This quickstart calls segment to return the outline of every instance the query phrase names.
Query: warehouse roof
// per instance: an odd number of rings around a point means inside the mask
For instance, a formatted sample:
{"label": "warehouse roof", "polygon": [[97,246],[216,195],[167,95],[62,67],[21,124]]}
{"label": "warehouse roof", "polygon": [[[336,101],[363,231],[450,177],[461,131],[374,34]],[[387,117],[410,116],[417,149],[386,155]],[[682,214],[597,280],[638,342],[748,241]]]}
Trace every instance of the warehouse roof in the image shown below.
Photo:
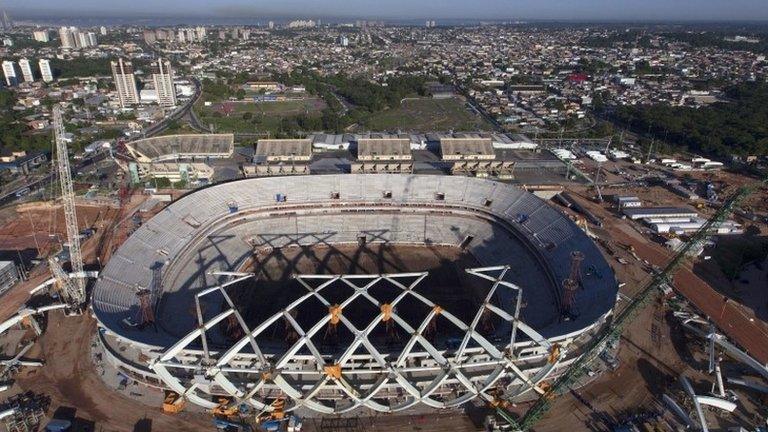
{"label": "warehouse roof", "polygon": [[671,215],[692,216],[696,216],[697,212],[692,209],[684,207],[637,207],[633,208],[624,208],[623,213],[632,219],[637,219],[652,216]]}

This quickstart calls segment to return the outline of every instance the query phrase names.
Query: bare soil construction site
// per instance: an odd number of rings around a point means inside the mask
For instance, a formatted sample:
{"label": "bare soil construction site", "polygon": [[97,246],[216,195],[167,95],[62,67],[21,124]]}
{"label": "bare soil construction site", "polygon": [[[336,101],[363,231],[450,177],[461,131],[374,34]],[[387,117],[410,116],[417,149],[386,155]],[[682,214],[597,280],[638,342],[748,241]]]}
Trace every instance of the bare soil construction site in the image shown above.
{"label": "bare soil construction site", "polygon": [[[45,256],[60,249],[62,243],[66,242],[66,230],[64,222],[64,212],[61,205],[46,203],[32,203],[4,209],[0,211],[0,250],[39,250],[39,256]],[[106,206],[89,206],[83,205],[77,207],[79,229],[92,228],[96,230],[106,227],[108,222],[114,220],[118,213],[118,209]]]}

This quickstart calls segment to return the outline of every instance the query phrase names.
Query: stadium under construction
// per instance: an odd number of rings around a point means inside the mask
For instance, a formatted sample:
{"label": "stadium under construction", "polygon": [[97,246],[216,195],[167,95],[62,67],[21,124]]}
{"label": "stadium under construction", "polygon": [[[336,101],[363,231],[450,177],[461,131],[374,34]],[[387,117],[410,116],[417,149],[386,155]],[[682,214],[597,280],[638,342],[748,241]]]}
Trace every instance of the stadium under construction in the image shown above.
{"label": "stadium under construction", "polygon": [[610,320],[618,289],[614,274],[596,246],[575,223],[537,197],[509,184],[471,177],[403,174],[345,174],[255,178],[219,184],[192,192],[169,205],[132,234],[107,263],[93,287],[91,305],[99,324],[98,338],[111,364],[128,376],[146,385],[173,391],[184,400],[208,408],[217,408],[221,396],[268,413],[282,400],[281,409],[305,416],[351,413],[392,413],[411,409],[456,407],[472,400],[531,400],[546,391],[545,385],[564,372],[587,344]]}
{"label": "stadium under construction", "polygon": [[[689,250],[701,242],[752,189],[741,187],[667,263],[657,262],[641,244],[612,230],[628,244],[624,262],[610,240],[524,189],[548,198],[560,188],[545,183],[524,187],[527,167],[547,171],[546,157],[534,155],[535,165],[525,165],[523,157],[509,158],[492,138],[454,134],[427,140],[427,150],[402,137],[358,136],[353,149],[317,149],[311,140],[259,140],[251,159],[248,151],[234,152],[232,135],[172,136],[126,143],[116,151],[134,185],[157,175],[193,182],[192,172],[230,171],[240,163],[245,179],[229,181],[222,175],[214,185],[153,200],[152,207],[141,200],[120,220],[133,222],[111,246],[98,269],[83,266],[68,158],[57,157],[67,231],[69,266],[52,257],[47,264],[52,277],[31,290],[33,296],[18,313],[0,324],[10,343],[0,376],[13,379],[21,367],[42,367],[44,375],[57,374],[57,365],[25,357],[49,338],[62,339],[47,319],[87,314],[71,321],[89,325],[78,340],[89,345],[102,399],[128,394],[139,407],[163,405],[163,413],[177,413],[183,409],[212,415],[217,429],[299,430],[305,417],[308,425],[364,420],[398,423],[429,414],[449,419],[461,412],[477,427],[482,416],[486,428],[530,430],[550,407],[555,396],[588,384],[609,368],[620,374],[626,359],[619,359],[617,337],[643,306],[658,296]],[[679,378],[686,394],[665,398],[663,404],[689,426],[695,422],[685,412],[685,401],[693,401],[699,424],[707,425],[700,404],[733,411],[737,405],[727,399],[717,348],[765,377],[765,367],[749,355],[756,347],[747,338],[748,352],[729,342],[697,311],[685,309],[674,313],[686,329],[708,340],[709,371],[719,376],[716,397],[695,393],[684,375]],[[618,282],[603,252],[625,265],[630,257],[660,265],[639,293],[617,306]],[[3,422],[9,427],[40,424],[38,399],[26,398],[11,406]],[[555,197],[599,228],[603,223],[568,192]],[[62,118],[56,115],[57,156],[66,155]],[[67,361],[89,360],[77,350]],[[146,181],[144,193],[156,193]],[[752,383],[737,377],[733,383]]]}

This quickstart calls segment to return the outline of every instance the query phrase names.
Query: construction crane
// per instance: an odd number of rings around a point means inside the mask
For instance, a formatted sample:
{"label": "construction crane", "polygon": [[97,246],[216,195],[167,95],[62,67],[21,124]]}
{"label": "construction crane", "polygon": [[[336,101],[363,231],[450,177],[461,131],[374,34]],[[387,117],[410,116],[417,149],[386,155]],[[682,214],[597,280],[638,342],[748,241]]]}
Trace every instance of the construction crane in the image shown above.
{"label": "construction crane", "polygon": [[[83,269],[83,263],[80,246],[80,242],[70,165],[63,120],[60,106],[53,106],[53,120],[54,136],[56,147],[56,163],[59,177],[65,220],[71,267],[72,272],[80,275],[70,280],[63,272],[56,274],[56,267],[51,268],[61,288],[62,283],[73,289],[67,293],[67,302],[77,309],[85,303],[85,297],[84,279],[82,275]],[[62,276],[69,281],[61,280]]]}
{"label": "construction crane", "polygon": [[49,258],[48,262],[51,273],[56,282],[56,288],[61,296],[64,303],[69,304],[68,312],[79,313],[82,306],[85,300],[81,290],[74,284],[75,279],[69,277],[58,262],[53,258]]}
{"label": "construction crane", "polygon": [[[655,273],[644,288],[632,299],[628,305],[617,314],[611,325],[607,327],[584,347],[584,352],[538,399],[519,421],[515,421],[509,412],[500,406],[496,408],[497,413],[508,422],[517,431],[528,431],[541,419],[551,406],[552,400],[558,395],[570,388],[588,371],[588,367],[600,354],[610,342],[620,337],[624,329],[644,307],[655,298],[660,291],[661,286],[670,282],[676,270],[685,260],[688,253],[702,243],[720,223],[724,221],[738,204],[760,186],[754,185],[743,187],[733,194],[701,228],[693,234],[662,271]],[[768,184],[768,177],[759,184],[763,186]]]}

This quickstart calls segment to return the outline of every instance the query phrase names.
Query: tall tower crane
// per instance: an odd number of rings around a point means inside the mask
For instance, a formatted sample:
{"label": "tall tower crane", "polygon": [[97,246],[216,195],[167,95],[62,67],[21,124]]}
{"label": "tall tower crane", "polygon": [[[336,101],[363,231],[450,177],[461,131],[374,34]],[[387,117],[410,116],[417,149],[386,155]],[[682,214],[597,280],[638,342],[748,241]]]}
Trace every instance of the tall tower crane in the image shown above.
{"label": "tall tower crane", "polygon": [[[53,121],[56,150],[56,165],[57,165],[64,211],[67,236],[72,273],[83,273],[83,262],[81,253],[80,242],[73,188],[67,145],[65,138],[65,130],[60,106],[56,105],[53,109]],[[66,301],[73,306],[78,307],[85,303],[85,279],[81,276],[70,280],[64,273],[59,271],[58,265],[54,265],[52,270],[61,290],[65,293]]]}

